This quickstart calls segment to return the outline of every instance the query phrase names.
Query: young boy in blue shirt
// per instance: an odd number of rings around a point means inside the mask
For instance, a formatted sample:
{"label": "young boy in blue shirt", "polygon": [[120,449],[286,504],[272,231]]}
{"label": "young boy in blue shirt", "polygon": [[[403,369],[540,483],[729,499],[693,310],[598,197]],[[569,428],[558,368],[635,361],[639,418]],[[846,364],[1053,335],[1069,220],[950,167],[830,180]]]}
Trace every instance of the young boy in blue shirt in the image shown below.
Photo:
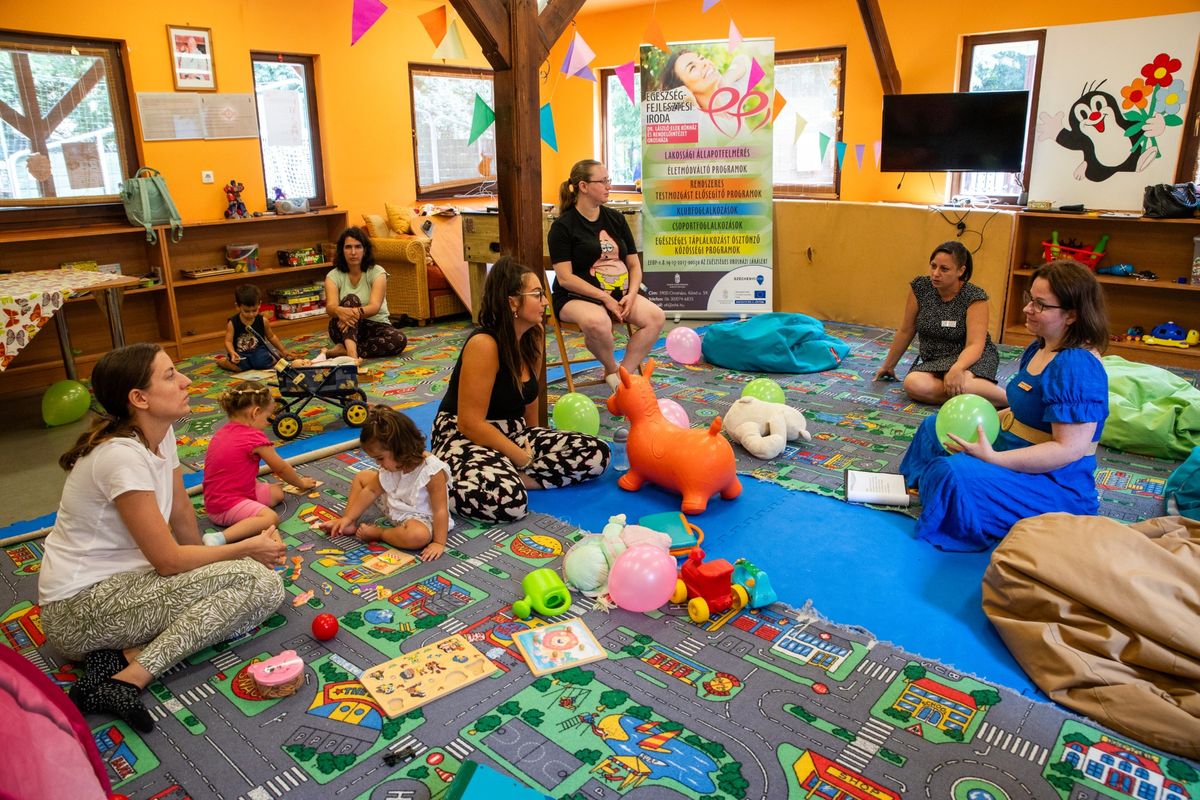
{"label": "young boy in blue shirt", "polygon": [[239,312],[230,317],[227,323],[224,345],[227,357],[217,361],[221,368],[235,372],[270,369],[277,360],[277,356],[271,352],[266,343],[270,343],[282,357],[289,359],[296,358],[298,354],[286,348],[274,332],[269,323],[259,312],[262,291],[254,284],[243,284],[235,288],[235,301]]}

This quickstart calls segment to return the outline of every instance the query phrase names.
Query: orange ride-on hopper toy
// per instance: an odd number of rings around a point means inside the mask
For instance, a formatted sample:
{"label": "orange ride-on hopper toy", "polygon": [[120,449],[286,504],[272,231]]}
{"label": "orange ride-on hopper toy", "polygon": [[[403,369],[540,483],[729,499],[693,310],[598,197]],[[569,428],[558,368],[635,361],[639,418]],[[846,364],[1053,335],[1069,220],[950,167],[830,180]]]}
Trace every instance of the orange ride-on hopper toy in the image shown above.
{"label": "orange ride-on hopper toy", "polygon": [[714,614],[719,614],[729,610],[738,611],[746,606],[749,598],[747,590],[742,585],[731,582],[734,566],[724,559],[715,559],[704,563],[704,551],[698,547],[693,547],[681,568],[671,602],[680,604],[686,601],[689,619],[697,623],[705,623]]}

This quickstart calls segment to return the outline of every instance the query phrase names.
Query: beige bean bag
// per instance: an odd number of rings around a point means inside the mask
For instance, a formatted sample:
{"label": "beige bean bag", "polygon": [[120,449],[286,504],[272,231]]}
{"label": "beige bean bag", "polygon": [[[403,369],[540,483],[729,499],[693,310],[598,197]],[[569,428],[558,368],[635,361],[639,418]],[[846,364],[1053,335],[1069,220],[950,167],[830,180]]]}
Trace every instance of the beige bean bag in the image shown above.
{"label": "beige bean bag", "polygon": [[1156,747],[1194,759],[1200,756],[1200,521],[1179,517],[1163,517],[1129,526],[1107,518],[1055,513],[1020,521],[995,550],[982,584],[983,609],[1030,678],[1053,699],[1115,730]]}

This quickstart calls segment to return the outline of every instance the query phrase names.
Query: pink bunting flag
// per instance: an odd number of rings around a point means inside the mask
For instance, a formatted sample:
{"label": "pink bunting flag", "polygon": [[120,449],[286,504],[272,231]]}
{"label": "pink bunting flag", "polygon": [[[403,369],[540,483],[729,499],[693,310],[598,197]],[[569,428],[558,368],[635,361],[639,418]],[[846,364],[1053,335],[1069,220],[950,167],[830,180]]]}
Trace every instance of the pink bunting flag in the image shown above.
{"label": "pink bunting flag", "polygon": [[732,19],[730,21],[728,41],[728,48],[731,52],[735,50],[742,44],[743,39],[742,35]]}
{"label": "pink bunting flag", "polygon": [[594,53],[577,31],[568,51],[564,72],[572,76],[579,75],[595,57]]}
{"label": "pink bunting flag", "polygon": [[636,103],[637,101],[634,95],[634,77],[636,66],[634,62],[630,61],[614,69],[615,74],[617,75],[631,102]]}
{"label": "pink bunting flag", "polygon": [[820,131],[819,136],[819,146],[821,161],[824,162],[828,145],[830,141],[830,137],[826,134]]}
{"label": "pink bunting flag", "polygon": [[855,151],[858,169],[862,170],[865,148],[865,144],[855,144]]}
{"label": "pink bunting flag", "polygon": [[765,77],[765,73],[761,66],[758,64],[757,59],[752,59],[747,85],[747,91],[753,90],[756,85]]}
{"label": "pink bunting flag", "polygon": [[703,0],[702,13],[708,11],[712,7],[717,4],[721,0]]}
{"label": "pink bunting flag", "polygon": [[354,0],[352,18],[351,46],[353,46],[380,18],[387,8],[380,0]]}
{"label": "pink bunting flag", "polygon": [[881,150],[881,140],[875,140],[873,148],[874,150],[875,163],[877,168],[880,166]]}
{"label": "pink bunting flag", "polygon": [[837,157],[837,162],[840,169],[843,164],[845,155],[847,148],[847,143],[838,140],[835,145]]}

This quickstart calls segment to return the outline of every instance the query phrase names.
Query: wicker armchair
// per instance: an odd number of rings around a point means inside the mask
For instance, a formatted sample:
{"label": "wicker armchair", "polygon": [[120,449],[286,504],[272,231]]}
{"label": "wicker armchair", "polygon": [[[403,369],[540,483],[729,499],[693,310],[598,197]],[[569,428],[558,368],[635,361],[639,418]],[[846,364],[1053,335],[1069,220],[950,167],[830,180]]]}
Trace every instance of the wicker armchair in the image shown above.
{"label": "wicker armchair", "polygon": [[390,314],[395,317],[403,314],[415,319],[418,325],[424,325],[433,319],[463,312],[467,310],[445,279],[441,271],[429,256],[430,239],[414,234],[393,234],[386,237],[370,236],[375,259],[388,273],[387,300]]}

